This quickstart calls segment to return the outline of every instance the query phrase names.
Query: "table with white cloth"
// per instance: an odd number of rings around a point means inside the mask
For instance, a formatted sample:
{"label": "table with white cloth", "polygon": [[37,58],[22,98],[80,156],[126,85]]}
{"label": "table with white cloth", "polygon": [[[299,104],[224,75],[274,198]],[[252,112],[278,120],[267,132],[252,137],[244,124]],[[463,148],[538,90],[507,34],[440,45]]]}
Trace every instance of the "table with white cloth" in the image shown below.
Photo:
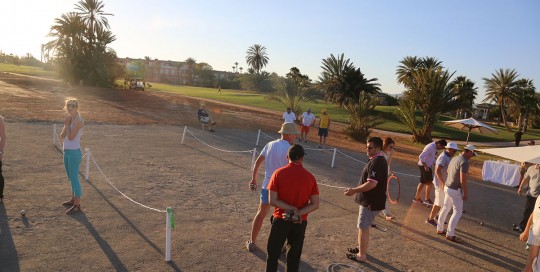
{"label": "table with white cloth", "polygon": [[518,164],[514,164],[498,161],[490,161],[486,160],[483,165],[482,172],[482,176],[483,180],[489,181],[497,183],[514,187],[519,185],[520,179],[520,167]]}

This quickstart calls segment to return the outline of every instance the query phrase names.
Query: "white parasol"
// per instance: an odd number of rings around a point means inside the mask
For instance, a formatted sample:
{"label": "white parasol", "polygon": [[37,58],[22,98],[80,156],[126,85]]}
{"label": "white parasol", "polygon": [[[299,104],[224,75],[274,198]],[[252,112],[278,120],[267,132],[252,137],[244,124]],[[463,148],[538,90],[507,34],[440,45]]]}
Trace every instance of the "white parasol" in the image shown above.
{"label": "white parasol", "polygon": [[494,155],[508,159],[520,162],[528,162],[536,164],[540,164],[540,145],[534,145],[532,146],[512,147],[500,148],[482,149],[478,150],[478,151]]}
{"label": "white parasol", "polygon": [[444,126],[448,126],[457,128],[463,131],[468,131],[467,138],[467,142],[468,144],[469,136],[471,131],[476,131],[482,134],[487,133],[491,133],[498,134],[497,130],[485,124],[480,122],[473,118],[467,118],[469,119],[464,119],[449,121],[445,121],[443,122]]}

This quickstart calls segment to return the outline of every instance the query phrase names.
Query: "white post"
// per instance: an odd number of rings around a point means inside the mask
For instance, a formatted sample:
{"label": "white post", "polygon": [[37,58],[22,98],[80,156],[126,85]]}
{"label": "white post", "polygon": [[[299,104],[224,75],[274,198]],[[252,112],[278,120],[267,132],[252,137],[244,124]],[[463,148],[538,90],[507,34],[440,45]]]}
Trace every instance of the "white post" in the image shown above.
{"label": "white post", "polygon": [[90,148],[85,148],[87,159],[86,159],[85,176],[85,180],[88,181],[89,181],[89,174],[90,160],[92,155],[91,154]]}
{"label": "white post", "polygon": [[331,165],[332,169],[334,166],[335,160],[337,149],[338,148],[334,148],[333,156]]}
{"label": "white post", "polygon": [[253,152],[251,164],[251,172],[254,168],[255,160],[257,151],[256,147],[255,149],[254,147]]}
{"label": "white post", "polygon": [[186,127],[185,125],[182,137],[181,144],[184,144],[184,140],[187,129],[187,125]]}
{"label": "white post", "polygon": [[53,146],[56,146],[56,137],[57,139],[56,132],[57,134],[56,129],[56,124],[53,124],[53,128],[52,139]]}
{"label": "white post", "polygon": [[166,218],[166,242],[165,257],[165,261],[169,262],[171,259],[171,252],[170,254],[171,246],[171,214],[172,210],[169,206],[167,209]]}
{"label": "white post", "polygon": [[256,146],[258,146],[261,132],[261,131],[259,128],[256,142]]}

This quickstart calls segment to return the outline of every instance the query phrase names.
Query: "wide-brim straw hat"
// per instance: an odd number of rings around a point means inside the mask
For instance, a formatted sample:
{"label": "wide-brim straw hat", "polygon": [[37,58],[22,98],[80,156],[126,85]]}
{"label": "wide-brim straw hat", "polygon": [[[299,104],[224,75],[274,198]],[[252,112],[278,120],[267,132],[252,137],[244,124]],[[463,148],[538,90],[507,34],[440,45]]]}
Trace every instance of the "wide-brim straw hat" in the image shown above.
{"label": "wide-brim straw hat", "polygon": [[298,135],[299,134],[298,129],[296,124],[288,122],[284,123],[283,123],[281,128],[278,132],[278,133],[283,134],[294,134]]}

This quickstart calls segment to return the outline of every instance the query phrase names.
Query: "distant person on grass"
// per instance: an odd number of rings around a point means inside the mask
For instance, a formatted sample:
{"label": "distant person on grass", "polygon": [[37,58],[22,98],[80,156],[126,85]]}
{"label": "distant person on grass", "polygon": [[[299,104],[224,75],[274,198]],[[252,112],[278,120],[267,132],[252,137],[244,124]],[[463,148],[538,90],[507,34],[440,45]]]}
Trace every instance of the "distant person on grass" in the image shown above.
{"label": "distant person on grass", "polygon": [[[433,168],[435,164],[437,156],[437,151],[442,149],[446,146],[447,142],[443,139],[433,142],[425,146],[423,150],[419,156],[418,164],[420,172],[420,178],[416,193],[412,203],[423,203],[429,206],[433,204],[432,200],[430,199],[431,191],[433,184]],[[425,198],[423,201],[421,198],[421,194],[425,187]]]}
{"label": "distant person on grass", "polygon": [[318,148],[325,148],[327,144],[327,139],[329,128],[331,124],[331,121],[329,117],[326,109],[323,109],[317,126],[318,130],[319,141],[319,145]]}
{"label": "distant person on grass", "polygon": [[0,204],[4,203],[3,202],[4,192],[4,179],[2,171],[2,166],[4,150],[6,142],[6,129],[4,119],[0,114]]}
{"label": "distant person on grass", "polygon": [[514,134],[515,140],[515,145],[517,148],[520,144],[520,143],[523,133],[522,131],[519,131]]}
{"label": "distant person on grass", "polygon": [[301,138],[298,140],[301,141],[303,140],[306,144],[307,143],[307,139],[311,126],[313,126],[316,118],[314,114],[312,113],[310,108],[309,108],[300,116],[301,124]]}
{"label": "distant person on grass", "polygon": [[429,216],[425,222],[429,224],[436,227],[437,223],[435,219],[444,203],[445,196],[444,189],[448,174],[447,172],[449,164],[452,158],[458,150],[457,144],[453,142],[449,142],[445,147],[446,150],[441,153],[438,157],[435,164],[435,175],[433,183],[435,195],[434,199],[434,203],[431,211]]}
{"label": "distant person on grass", "polygon": [[197,112],[197,116],[200,122],[208,125],[210,133],[211,132],[215,132],[213,128],[213,127],[216,123],[216,121],[212,119],[208,112],[204,109],[205,104],[201,102],[200,107]]}
{"label": "distant person on grass", "polygon": [[72,192],[71,199],[62,203],[63,205],[71,207],[66,212],[66,214],[76,213],[81,211],[80,205],[82,193],[82,189],[79,178],[79,169],[82,158],[82,155],[80,143],[81,136],[83,132],[84,122],[78,111],[79,107],[79,102],[75,99],[67,99],[65,105],[65,110],[67,111],[67,115],[64,120],[64,126],[59,138],[63,139],[64,164],[67,175],[71,185]]}
{"label": "distant person on grass", "polygon": [[[445,184],[445,195],[444,204],[438,218],[436,234],[445,235],[447,240],[457,243],[462,243],[462,239],[455,235],[455,229],[463,213],[463,202],[468,199],[468,180],[469,160],[474,156],[476,156],[475,147],[469,144],[464,147],[464,151],[459,156],[452,158],[448,166],[448,175]],[[446,232],[444,229],[445,221],[451,209],[452,210],[452,214],[448,222],[448,226]]]}
{"label": "distant person on grass", "polygon": [[285,123],[289,122],[290,123],[294,123],[296,120],[296,116],[294,112],[292,111],[291,107],[287,107],[286,111],[283,114],[282,118],[284,122]]}
{"label": "distant person on grass", "polygon": [[281,254],[283,244],[287,241],[286,251],[287,265],[287,271],[298,271],[301,257],[307,223],[308,214],[319,208],[319,192],[315,177],[303,167],[304,150],[302,146],[297,144],[290,147],[288,153],[288,157],[289,163],[285,166],[276,170],[269,181],[268,188],[270,195],[269,204],[275,207],[273,215],[272,225],[268,239],[267,248],[267,252],[266,271],[277,271],[278,267],[278,260]]}
{"label": "distant person on grass", "polygon": [[355,201],[359,206],[359,212],[357,225],[358,231],[357,240],[358,238],[358,246],[353,248],[348,248],[347,258],[357,262],[366,262],[369,242],[369,231],[377,214],[381,211],[385,209],[387,180],[388,178],[388,167],[387,162],[381,151],[383,144],[382,138],[377,137],[373,137],[368,139],[366,148],[369,161],[363,170],[358,186],[354,188],[347,188],[343,194],[350,196],[355,195]]}
{"label": "distant person on grass", "polygon": [[290,147],[295,141],[299,133],[297,127],[294,123],[283,123],[278,133],[282,134],[280,139],[269,142],[264,147],[256,161],[252,171],[252,177],[248,187],[252,190],[256,190],[257,186],[258,174],[259,169],[264,161],[265,170],[264,179],[261,188],[261,192],[260,201],[257,213],[253,220],[250,238],[246,243],[246,248],[250,251],[254,250],[256,241],[264,220],[267,215],[270,208],[269,201],[269,194],[267,186],[271,177],[275,170],[288,164],[287,154]]}

